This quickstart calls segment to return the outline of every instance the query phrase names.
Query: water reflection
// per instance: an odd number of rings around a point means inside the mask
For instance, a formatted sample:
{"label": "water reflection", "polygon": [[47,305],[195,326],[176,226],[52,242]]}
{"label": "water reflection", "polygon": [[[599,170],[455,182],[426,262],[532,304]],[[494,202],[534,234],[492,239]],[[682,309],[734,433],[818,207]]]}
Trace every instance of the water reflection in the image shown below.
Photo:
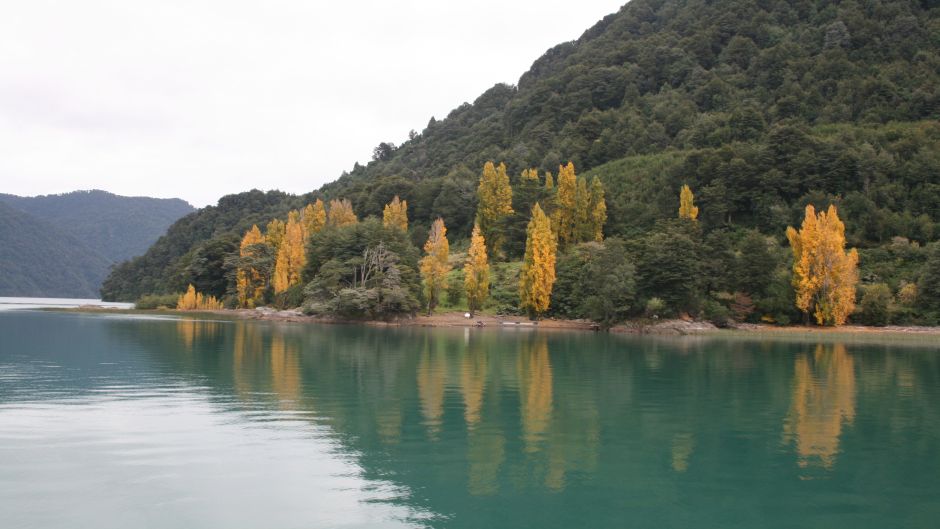
{"label": "water reflection", "polygon": [[[779,526],[815,526],[827,508],[850,497],[859,517],[838,520],[855,526],[920,526],[923,513],[940,516],[940,505],[923,499],[940,493],[935,477],[940,470],[940,367],[936,347],[910,349],[829,342],[818,345],[778,341],[629,338],[603,335],[474,329],[379,329],[266,324],[261,322],[109,321],[90,319],[56,321],[74,335],[57,343],[51,335],[15,342],[29,359],[10,358],[5,340],[0,359],[0,455],[24,450],[7,432],[19,433],[30,414],[20,409],[14,423],[9,408],[25,395],[37,402],[65,388],[74,399],[122,391],[122,417],[136,415],[160,425],[175,425],[171,437],[161,437],[151,427],[117,431],[124,441],[146,432],[147,449],[169,461],[181,454],[186,463],[172,470],[197,498],[213,472],[284,500],[275,519],[316,520],[302,504],[293,505],[298,490],[314,492],[352,511],[374,509],[368,526],[455,527],[617,527],[627,525],[742,527],[767,526],[767,512],[781,513]],[[19,466],[0,473],[0,508],[11,505],[14,489],[32,478]],[[92,412],[65,420],[78,436],[93,436],[87,425],[107,430]],[[242,492],[235,508],[266,510],[266,501],[251,506]],[[793,479],[793,471],[830,478],[811,482]],[[158,489],[144,490],[148,502],[167,500]],[[187,442],[204,450],[174,452]],[[108,450],[102,449],[96,463],[107,466]],[[63,454],[29,452],[50,461]],[[890,489],[890,503],[866,500],[882,497]]]}
{"label": "water reflection", "polygon": [[856,414],[856,389],[854,361],[842,343],[830,345],[818,345],[812,358],[807,355],[799,355],[795,361],[792,403],[785,422],[784,431],[788,439],[795,443],[800,467],[818,466],[827,469],[832,467],[839,452],[840,437],[844,427],[852,424]]}
{"label": "water reflection", "polygon": [[535,452],[539,450],[552,419],[553,391],[552,371],[546,337],[542,335],[537,335],[523,345],[523,350],[519,353],[517,365],[520,397],[520,412],[522,420],[523,438],[527,452]]}

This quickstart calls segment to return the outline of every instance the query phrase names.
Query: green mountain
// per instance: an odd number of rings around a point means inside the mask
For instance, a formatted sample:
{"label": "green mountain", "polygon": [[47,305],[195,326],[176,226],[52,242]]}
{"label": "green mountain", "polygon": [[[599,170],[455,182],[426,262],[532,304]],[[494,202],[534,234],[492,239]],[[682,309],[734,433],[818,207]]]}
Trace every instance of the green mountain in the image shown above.
{"label": "green mountain", "polygon": [[[414,239],[420,241],[431,219],[442,216],[453,236],[466,236],[472,227],[477,179],[485,160],[505,161],[513,178],[528,166],[554,172],[561,162],[572,160],[580,173],[599,176],[607,187],[608,236],[633,237],[650,231],[658,220],[676,216],[678,188],[687,183],[695,190],[704,232],[753,228],[782,239],[785,226],[799,222],[804,204],[836,203],[844,215],[850,245],[874,250],[901,236],[923,245],[940,235],[940,31],[940,6],[934,1],[721,1],[634,0],[588,29],[578,40],[557,45],[533,63],[514,86],[499,84],[439,120],[432,118],[425,129],[400,146],[380,143],[368,165],[358,165],[320,190],[303,197],[253,193],[231,196],[175,225],[167,236],[178,240],[159,243],[140,258],[118,267],[105,283],[104,294],[111,299],[132,299],[143,293],[180,291],[187,281],[207,276],[200,289],[222,296],[221,283],[222,258],[207,267],[213,249],[232,248],[249,220],[297,207],[315,196],[350,198],[360,216],[381,215],[383,205],[396,194],[408,200]],[[528,212],[517,207],[517,217],[509,222],[507,248],[518,254]]]}
{"label": "green mountain", "polygon": [[178,198],[164,199],[145,197],[126,197],[99,190],[69,192],[63,194],[28,197],[0,194],[0,201],[59,227],[63,231],[82,241],[88,246],[111,261],[119,262],[144,253],[166,230],[169,225],[195,209],[190,204]]}
{"label": "green mountain", "polygon": [[156,199],[144,197],[124,197],[96,190],[32,197],[0,194],[0,296],[29,296],[98,298],[100,285],[113,264],[143,253],[176,220],[194,209],[181,199]]}
{"label": "green mountain", "polygon": [[0,277],[0,296],[62,297],[97,298],[97,288],[108,272],[111,262],[75,238],[63,232],[54,225],[13,208],[0,200]]}

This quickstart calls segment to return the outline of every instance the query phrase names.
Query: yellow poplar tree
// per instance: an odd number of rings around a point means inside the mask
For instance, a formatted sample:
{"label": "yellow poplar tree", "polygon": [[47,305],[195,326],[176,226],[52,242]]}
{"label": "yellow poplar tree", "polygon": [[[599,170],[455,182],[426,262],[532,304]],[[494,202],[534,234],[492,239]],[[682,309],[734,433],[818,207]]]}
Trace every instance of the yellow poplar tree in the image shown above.
{"label": "yellow poplar tree", "polygon": [[178,297],[177,310],[220,310],[223,308],[222,303],[213,296],[206,296],[197,292],[192,284],[189,284],[186,293],[182,294]]}
{"label": "yellow poplar tree", "polygon": [[592,234],[593,240],[599,242],[603,240],[603,228],[607,219],[607,212],[604,187],[599,178],[595,176],[592,181],[591,187],[590,206],[590,211]]}
{"label": "yellow poplar tree", "polygon": [[494,253],[498,252],[501,246],[503,237],[499,225],[499,221],[514,212],[512,206],[512,191],[506,171],[506,167],[502,163],[497,167],[491,162],[486,162],[481,175],[477,192],[479,200],[476,219],[485,238],[490,244],[490,250]]}
{"label": "yellow poplar tree", "polygon": [[333,198],[330,202],[328,214],[328,224],[336,227],[354,224],[358,222],[351,203],[348,199],[337,200]]}
{"label": "yellow poplar tree", "polygon": [[525,255],[520,275],[520,306],[524,309],[533,317],[537,317],[545,312],[549,308],[552,290],[555,279],[555,268],[557,245],[550,221],[537,202],[532,210],[532,216],[527,228],[527,235]]}
{"label": "yellow poplar tree", "polygon": [[449,262],[449,245],[446,235],[446,228],[442,219],[438,218],[432,225],[428,239],[424,246],[425,255],[420,262],[420,270],[428,303],[428,315],[430,315],[437,303],[440,293],[447,289],[447,275],[451,269]]}
{"label": "yellow poplar tree", "polygon": [[322,229],[326,224],[326,210],[323,201],[318,198],[314,204],[309,204],[304,208],[302,217],[303,223],[304,238],[305,240]]}
{"label": "yellow poplar tree", "polygon": [[284,238],[278,250],[275,265],[273,285],[276,294],[286,291],[290,287],[299,283],[302,270],[306,262],[306,258],[304,246],[304,229],[298,211],[291,211],[288,216],[288,221],[286,225]]}
{"label": "yellow poplar tree", "polygon": [[679,218],[687,218],[696,221],[700,209],[694,205],[694,196],[688,185],[683,185],[680,191],[680,195]]}
{"label": "yellow poplar tree", "polygon": [[275,255],[276,255],[280,248],[286,232],[286,224],[282,220],[275,218],[268,223],[266,230],[266,235],[265,240],[271,247]]}
{"label": "yellow poplar tree", "polygon": [[397,194],[391,202],[384,207],[383,214],[383,225],[386,227],[396,227],[404,231],[408,230],[407,201],[402,201]]}
{"label": "yellow poplar tree", "polygon": [[585,178],[577,178],[575,198],[575,236],[573,242],[577,243],[592,240],[594,235],[591,205],[591,193]]}
{"label": "yellow poplar tree", "polygon": [[787,227],[787,236],[794,254],[793,282],[796,292],[796,307],[807,314],[812,313],[818,325],[843,325],[855,307],[856,284],[858,280],[858,254],[856,250],[845,251],[844,225],[838,216],[836,206],[830,205],[827,211],[816,214],[813,205],[807,205],[804,220],[799,231],[791,227]]}
{"label": "yellow poplar tree", "polygon": [[472,317],[476,311],[480,310],[489,293],[490,280],[489,275],[489,268],[485,240],[478,225],[475,224],[472,233],[470,246],[464,268],[464,283],[468,304],[469,311]]}
{"label": "yellow poplar tree", "polygon": [[558,238],[559,243],[564,249],[570,243],[574,241],[577,204],[577,180],[574,164],[570,162],[565,166],[560,166],[557,181],[557,190],[554,203],[555,208],[552,223],[552,227]]}
{"label": "yellow poplar tree", "polygon": [[[253,307],[257,300],[262,299],[265,287],[265,277],[260,271],[248,266],[240,266],[236,273],[236,283],[238,302],[240,307]],[[253,225],[251,229],[247,231],[240,244],[240,257],[245,258],[250,256],[252,247],[256,245],[265,243],[265,239],[257,225]]]}
{"label": "yellow poplar tree", "polygon": [[536,168],[531,169],[524,169],[521,174],[520,178],[522,182],[539,182],[538,172]]}
{"label": "yellow poplar tree", "polygon": [[553,176],[551,172],[546,172],[545,179],[545,189],[549,191],[553,190],[555,186]]}

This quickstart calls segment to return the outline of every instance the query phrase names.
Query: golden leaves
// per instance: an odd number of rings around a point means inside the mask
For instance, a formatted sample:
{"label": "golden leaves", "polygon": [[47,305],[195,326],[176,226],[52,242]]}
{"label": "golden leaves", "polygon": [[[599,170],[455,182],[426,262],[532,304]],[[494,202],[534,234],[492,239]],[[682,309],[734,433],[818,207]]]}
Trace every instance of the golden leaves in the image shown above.
{"label": "golden leaves", "polygon": [[537,202],[532,210],[532,216],[527,228],[527,238],[525,255],[520,275],[520,307],[527,310],[532,316],[537,316],[543,313],[549,308],[552,289],[555,279],[555,266],[557,246],[555,235],[552,231],[550,221]]}
{"label": "golden leaves", "polygon": [[818,325],[843,325],[855,307],[855,287],[858,280],[858,255],[856,250],[845,251],[844,225],[838,216],[836,206],[830,205],[828,211],[816,214],[813,205],[807,205],[804,220],[800,231],[788,226],[787,235],[794,255],[793,274],[793,284],[796,291],[796,306],[805,313],[812,312]]}

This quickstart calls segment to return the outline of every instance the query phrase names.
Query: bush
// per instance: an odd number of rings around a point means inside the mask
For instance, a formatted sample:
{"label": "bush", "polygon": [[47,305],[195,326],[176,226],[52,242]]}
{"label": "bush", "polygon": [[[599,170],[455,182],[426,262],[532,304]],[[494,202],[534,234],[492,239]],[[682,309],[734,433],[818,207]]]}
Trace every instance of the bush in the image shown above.
{"label": "bush", "polygon": [[143,296],[135,302],[135,309],[143,310],[164,309],[174,308],[176,307],[179,296],[178,294],[164,294],[162,295],[145,295]]}
{"label": "bush", "polygon": [[657,297],[652,297],[647,302],[645,311],[647,316],[652,317],[659,317],[664,314],[666,307],[665,301]]}
{"label": "bush", "polygon": [[893,297],[890,288],[884,282],[863,287],[863,294],[859,305],[856,311],[861,322],[867,325],[880,326],[888,325],[889,319],[889,309],[891,305]]}

